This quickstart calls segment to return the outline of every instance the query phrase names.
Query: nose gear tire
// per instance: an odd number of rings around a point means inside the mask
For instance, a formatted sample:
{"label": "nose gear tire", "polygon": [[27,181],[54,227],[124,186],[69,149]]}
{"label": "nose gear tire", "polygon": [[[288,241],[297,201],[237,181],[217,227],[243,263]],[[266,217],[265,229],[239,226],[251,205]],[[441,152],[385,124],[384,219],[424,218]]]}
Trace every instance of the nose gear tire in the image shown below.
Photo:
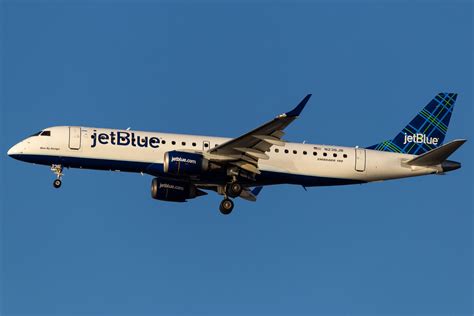
{"label": "nose gear tire", "polygon": [[55,188],[60,188],[62,183],[63,182],[59,179],[55,179],[57,180],[54,180],[53,185]]}

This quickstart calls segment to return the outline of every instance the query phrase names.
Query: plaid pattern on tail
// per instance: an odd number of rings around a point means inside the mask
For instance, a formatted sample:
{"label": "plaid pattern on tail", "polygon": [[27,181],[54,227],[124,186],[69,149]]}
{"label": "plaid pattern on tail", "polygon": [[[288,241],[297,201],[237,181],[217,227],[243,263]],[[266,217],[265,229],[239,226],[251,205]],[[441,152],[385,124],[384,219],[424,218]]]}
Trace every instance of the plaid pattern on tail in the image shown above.
{"label": "plaid pattern on tail", "polygon": [[453,109],[457,96],[455,93],[439,93],[435,98],[428,103],[425,107],[393,140],[389,140],[366,148],[384,151],[412,154],[418,155],[442,145],[447,131]]}

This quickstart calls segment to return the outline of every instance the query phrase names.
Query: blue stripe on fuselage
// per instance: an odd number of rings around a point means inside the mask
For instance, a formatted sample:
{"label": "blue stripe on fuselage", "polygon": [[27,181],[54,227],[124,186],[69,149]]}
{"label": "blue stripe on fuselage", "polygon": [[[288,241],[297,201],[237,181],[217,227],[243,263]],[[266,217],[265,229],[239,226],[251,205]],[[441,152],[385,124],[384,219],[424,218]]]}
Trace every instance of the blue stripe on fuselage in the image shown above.
{"label": "blue stripe on fuselage", "polygon": [[[89,158],[65,157],[44,155],[28,155],[22,154],[20,155],[11,155],[12,158],[26,162],[45,165],[60,164],[64,167],[69,168],[81,168],[99,170],[109,170],[113,171],[118,170],[126,172],[145,173],[157,177],[161,176],[170,177],[170,175],[163,172],[163,164],[155,163],[101,159]],[[251,186],[281,184],[292,184],[308,186],[330,186],[339,185],[358,184],[365,183],[365,181],[346,179],[310,176],[276,172],[262,171],[262,174],[256,176],[256,181],[244,180],[242,184]],[[200,176],[197,182],[206,183],[218,183],[225,184],[228,180],[224,172],[215,172]]]}

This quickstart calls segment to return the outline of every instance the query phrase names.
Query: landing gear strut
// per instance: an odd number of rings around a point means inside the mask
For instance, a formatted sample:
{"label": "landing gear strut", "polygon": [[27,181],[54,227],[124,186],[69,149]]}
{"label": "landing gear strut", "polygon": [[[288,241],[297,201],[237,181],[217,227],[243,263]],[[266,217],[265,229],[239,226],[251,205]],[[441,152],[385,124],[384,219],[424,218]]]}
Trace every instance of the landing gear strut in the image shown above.
{"label": "landing gear strut", "polygon": [[233,177],[232,182],[228,183],[225,185],[219,186],[217,190],[219,194],[224,195],[224,198],[220,204],[219,210],[222,214],[227,215],[231,213],[234,207],[234,202],[230,198],[235,198],[240,196],[243,190],[243,186],[237,181],[236,177]]}
{"label": "landing gear strut", "polygon": [[62,165],[58,164],[53,164],[51,167],[51,172],[52,170],[54,174],[55,173],[57,178],[54,180],[53,185],[56,189],[57,188],[61,187],[62,181],[61,181],[63,174],[63,169]]}
{"label": "landing gear strut", "polygon": [[234,204],[232,200],[228,198],[225,198],[221,203],[219,208],[221,213],[225,215],[227,215],[231,213],[234,207]]}

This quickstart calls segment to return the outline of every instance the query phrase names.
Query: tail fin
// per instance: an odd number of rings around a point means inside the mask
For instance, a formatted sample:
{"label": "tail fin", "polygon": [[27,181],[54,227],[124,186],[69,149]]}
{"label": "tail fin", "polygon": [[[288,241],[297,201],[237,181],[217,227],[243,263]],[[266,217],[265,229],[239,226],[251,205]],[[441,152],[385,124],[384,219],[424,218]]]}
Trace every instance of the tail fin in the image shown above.
{"label": "tail fin", "polygon": [[457,96],[457,93],[439,93],[417,115],[395,138],[366,148],[384,151],[419,155],[438,147],[442,145],[447,131],[451,116]]}

